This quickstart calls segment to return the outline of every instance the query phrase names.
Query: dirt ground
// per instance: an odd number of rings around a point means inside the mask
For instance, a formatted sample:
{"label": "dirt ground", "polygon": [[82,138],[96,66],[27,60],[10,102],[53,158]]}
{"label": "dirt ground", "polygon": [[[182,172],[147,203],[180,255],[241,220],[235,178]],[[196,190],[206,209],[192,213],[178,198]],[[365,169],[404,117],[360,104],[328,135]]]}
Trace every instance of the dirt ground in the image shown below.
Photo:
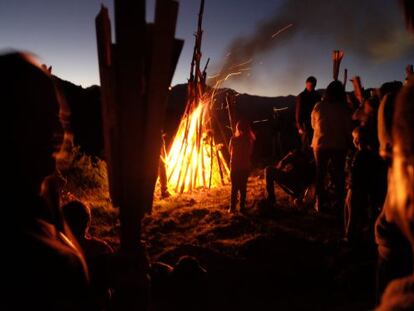
{"label": "dirt ground", "polygon": [[[334,215],[318,215],[311,209],[296,209],[291,199],[282,190],[277,189],[277,207],[267,210],[260,201],[264,196],[264,178],[259,174],[249,178],[247,202],[248,211],[244,214],[229,214],[227,210],[229,202],[230,190],[229,185],[210,190],[201,190],[188,194],[184,194],[160,200],[157,190],[153,214],[148,216],[143,220],[143,236],[152,262],[159,261],[174,265],[182,255],[190,255],[196,257],[208,272],[209,291],[205,298],[209,310],[371,310],[374,304],[376,248],[367,244],[354,249],[341,243],[341,223]],[[101,203],[101,207],[92,209],[93,217],[92,232],[117,247],[118,243],[117,233],[119,228],[115,210],[109,207],[103,208]]]}

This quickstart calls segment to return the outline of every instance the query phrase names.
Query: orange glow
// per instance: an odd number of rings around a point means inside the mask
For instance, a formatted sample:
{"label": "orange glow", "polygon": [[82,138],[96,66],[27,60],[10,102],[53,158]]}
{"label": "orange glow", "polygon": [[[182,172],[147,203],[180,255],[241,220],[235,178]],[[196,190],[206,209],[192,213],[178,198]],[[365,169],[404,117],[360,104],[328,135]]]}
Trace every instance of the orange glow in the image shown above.
{"label": "orange glow", "polygon": [[181,193],[203,188],[213,188],[228,182],[229,178],[229,168],[225,160],[221,151],[222,146],[215,143],[213,132],[210,126],[211,122],[210,115],[210,98],[205,97],[197,103],[193,109],[183,116],[168,154],[164,160],[166,167],[168,182],[168,190],[177,193]]}
{"label": "orange glow", "polygon": [[[251,59],[240,64],[231,67],[232,70],[223,71],[216,75],[208,78],[214,82],[212,88],[206,93],[199,83],[189,94],[189,99],[184,115],[181,120],[178,129],[171,146],[165,158],[162,159],[165,165],[167,176],[167,187],[169,192],[178,193],[189,192],[193,190],[204,188],[210,189],[228,183],[230,179],[230,170],[221,150],[224,146],[221,144],[216,144],[212,124],[212,106],[216,93],[224,82],[232,77],[242,75],[251,69],[248,66],[253,60]],[[192,93],[200,91],[198,97]]]}

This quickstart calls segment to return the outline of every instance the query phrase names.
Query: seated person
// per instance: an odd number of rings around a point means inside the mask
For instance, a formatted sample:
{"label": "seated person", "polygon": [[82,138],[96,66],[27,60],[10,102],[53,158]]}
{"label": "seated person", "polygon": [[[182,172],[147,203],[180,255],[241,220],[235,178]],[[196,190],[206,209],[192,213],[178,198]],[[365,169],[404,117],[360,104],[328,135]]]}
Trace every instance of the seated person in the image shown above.
{"label": "seated person", "polygon": [[166,263],[160,262],[156,262],[151,264],[150,272],[151,282],[151,310],[156,311],[171,310],[171,302],[173,291],[172,292],[171,275],[174,268]]}
{"label": "seated person", "polygon": [[82,253],[76,240],[68,229],[56,199],[58,191],[54,176],[56,171],[55,155],[59,152],[62,141],[62,106],[51,76],[30,56],[18,53],[7,54],[0,57],[0,93],[3,119],[1,123],[5,149],[2,176],[4,182],[2,187],[3,201],[1,234],[3,238],[3,250],[1,258],[0,273],[3,286],[1,291],[0,310],[90,310],[89,281],[88,270]]}
{"label": "seated person", "polygon": [[95,302],[99,309],[103,309],[108,303],[111,294],[108,275],[108,266],[109,258],[113,251],[111,247],[104,241],[95,237],[93,237],[88,233],[91,220],[91,214],[90,210],[86,205],[79,201],[71,201],[62,207],[63,212],[65,219],[77,240],[83,251],[90,271],[91,279],[91,284]]}
{"label": "seated person", "polygon": [[192,311],[208,310],[208,298],[207,279],[207,272],[200,264],[197,259],[191,256],[182,256],[178,261],[171,273],[172,297],[172,303],[173,307],[169,310]]}
{"label": "seated person", "polygon": [[189,256],[182,256],[174,267],[161,262],[156,262],[151,265],[150,276],[151,274],[151,310],[158,311],[186,311],[184,310],[192,311],[209,310],[205,297],[207,297],[207,272],[200,264],[196,258]]}
{"label": "seated person", "polygon": [[313,183],[315,171],[313,156],[311,150],[307,151],[294,150],[288,153],[280,162],[273,166],[266,167],[265,172],[266,183],[267,199],[270,204],[274,204],[276,201],[274,186],[275,182],[285,191],[296,198],[302,199],[306,189]]}

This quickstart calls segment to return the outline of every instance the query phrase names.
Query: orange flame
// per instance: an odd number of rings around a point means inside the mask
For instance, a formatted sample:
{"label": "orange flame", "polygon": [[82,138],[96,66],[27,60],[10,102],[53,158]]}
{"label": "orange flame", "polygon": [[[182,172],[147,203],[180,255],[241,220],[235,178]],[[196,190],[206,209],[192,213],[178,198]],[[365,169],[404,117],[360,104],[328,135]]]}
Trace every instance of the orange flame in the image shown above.
{"label": "orange flame", "polygon": [[164,163],[167,175],[167,190],[177,193],[181,193],[203,188],[214,188],[218,186],[226,184],[230,179],[230,170],[221,150],[223,144],[216,144],[213,133],[211,118],[211,107],[217,92],[222,84],[233,76],[241,75],[245,72],[250,70],[248,66],[253,60],[251,59],[240,64],[232,66],[229,71],[220,73],[214,76],[208,78],[214,81],[213,86],[210,91],[203,94],[201,99],[197,102],[190,101],[182,118],[170,149],[166,157],[161,159]]}
{"label": "orange flame", "polygon": [[168,189],[178,193],[182,193],[201,188],[209,188],[216,187],[227,182],[229,178],[229,168],[220,149],[223,146],[216,144],[211,130],[207,128],[207,124],[210,124],[210,109],[209,100],[201,100],[193,110],[182,118],[171,147],[164,161],[166,166],[168,181]]}
{"label": "orange flame", "polygon": [[211,124],[210,115],[210,99],[203,99],[186,115],[184,115],[181,121],[171,147],[164,161],[166,166],[168,181],[168,189],[176,193],[181,193],[203,188],[212,188],[226,183],[229,179],[229,169],[221,151],[222,145],[216,144],[211,129],[207,126]]}

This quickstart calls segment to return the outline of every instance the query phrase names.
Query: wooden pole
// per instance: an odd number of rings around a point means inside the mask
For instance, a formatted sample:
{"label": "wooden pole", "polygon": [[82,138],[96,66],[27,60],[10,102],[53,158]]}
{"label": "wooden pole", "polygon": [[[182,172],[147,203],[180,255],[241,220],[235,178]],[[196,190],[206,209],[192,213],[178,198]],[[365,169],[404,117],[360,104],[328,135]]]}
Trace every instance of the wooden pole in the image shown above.
{"label": "wooden pole", "polygon": [[344,52],[339,50],[335,50],[334,52],[333,50],[333,78],[335,81],[338,80],[339,73],[340,69],[340,65],[344,55]]}
{"label": "wooden pole", "polygon": [[348,77],[348,70],[346,69],[344,69],[344,83],[343,81],[344,86],[344,90],[346,90],[346,88]]}
{"label": "wooden pole", "polygon": [[352,80],[354,88],[354,93],[356,98],[357,98],[360,105],[364,103],[363,89],[362,87],[361,80],[359,76],[355,76]]}
{"label": "wooden pole", "polygon": [[414,32],[414,2],[411,0],[400,0],[403,6],[404,11],[405,15],[405,19],[407,28],[409,31]]}
{"label": "wooden pole", "polygon": [[155,184],[157,177],[161,146],[161,130],[165,115],[168,89],[184,42],[174,38],[178,7],[178,2],[171,0],[157,0],[156,4],[155,23],[149,26],[145,21],[145,0],[115,0],[115,30],[116,44],[111,43],[111,27],[107,9],[103,6],[96,20],[97,41],[101,83],[102,113],[104,131],[105,156],[108,166],[110,192],[113,204],[119,207],[121,245],[118,268],[120,281],[117,290],[119,301],[118,310],[145,310],[145,290],[143,290],[148,268],[145,262],[143,249],[140,243],[141,233],[141,221],[145,213],[151,210]]}

